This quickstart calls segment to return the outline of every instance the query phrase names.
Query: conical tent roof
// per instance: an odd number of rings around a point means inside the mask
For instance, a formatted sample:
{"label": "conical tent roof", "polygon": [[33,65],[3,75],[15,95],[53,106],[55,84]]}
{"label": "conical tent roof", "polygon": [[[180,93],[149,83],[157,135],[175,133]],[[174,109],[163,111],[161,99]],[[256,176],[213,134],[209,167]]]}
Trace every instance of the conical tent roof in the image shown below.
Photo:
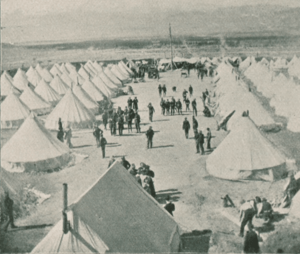
{"label": "conical tent roof", "polygon": [[128,74],[133,75],[133,73],[131,69],[127,67],[127,65],[122,61],[121,60],[118,64],[119,67],[125,70]]}
{"label": "conical tent roof", "polygon": [[16,73],[14,77],[14,81],[13,83],[15,87],[22,91],[27,87],[28,87],[28,81],[26,75],[23,70],[22,70],[19,68]]}
{"label": "conical tent roof", "polygon": [[79,69],[78,74],[79,74],[86,80],[88,80],[90,78],[90,74],[86,71],[83,65],[81,63],[81,68]]}
{"label": "conical tent roof", "polygon": [[88,94],[80,85],[77,85],[73,87],[73,91],[75,95],[86,107],[86,108],[90,109],[93,113],[98,113],[99,109],[99,106]]}
{"label": "conical tent roof", "polygon": [[12,170],[14,165],[21,164],[23,171],[32,170],[41,170],[53,169],[62,166],[69,160],[69,149],[48,131],[45,128],[32,113],[24,122],[17,132],[12,137],[3,147],[1,151],[1,160],[7,168],[10,164]]}
{"label": "conical tent roof", "polygon": [[103,72],[102,66],[100,66],[95,60],[92,64],[92,65],[97,72],[99,73]]}
{"label": "conical tent roof", "polygon": [[118,89],[117,85],[114,84],[107,76],[104,72],[102,72],[97,75],[101,78],[104,83],[110,90],[117,91]]}
{"label": "conical tent roof", "polygon": [[94,120],[95,122],[95,117],[93,113],[88,109],[84,105],[80,100],[76,97],[70,88],[58,104],[48,116],[46,119],[45,124],[46,128],[51,129],[57,129],[58,123],[60,117],[64,127],[79,128],[83,128],[92,127]]}
{"label": "conical tent roof", "polygon": [[41,96],[45,101],[52,104],[52,103],[56,104],[54,103],[58,102],[61,98],[57,92],[47,83],[43,80],[41,80],[35,89],[35,92]]}
{"label": "conical tent roof", "polygon": [[50,72],[54,78],[57,74],[58,75],[60,76],[62,73],[59,68],[61,67],[57,64],[54,64],[50,70]]}
{"label": "conical tent roof", "polygon": [[51,82],[50,81],[50,86],[60,95],[64,95],[67,91],[69,88],[62,80],[57,74]]}
{"label": "conical tent roof", "polygon": [[113,98],[116,97],[116,94],[110,89],[106,86],[102,79],[98,76],[97,76],[93,78],[92,81],[101,92],[103,94],[107,97],[109,98]]}
{"label": "conical tent roof", "polygon": [[95,84],[93,84],[91,80],[86,80],[82,86],[82,87],[93,100],[99,102],[104,100],[104,97],[101,91],[97,88]]}
{"label": "conical tent roof", "polygon": [[20,95],[21,93],[18,89],[14,87],[12,82],[10,80],[6,75],[2,74],[1,79],[1,88],[0,93],[1,91],[1,96],[5,96],[9,95],[12,90],[15,94]]}
{"label": "conical tent roof", "polygon": [[98,73],[96,69],[94,68],[93,63],[89,60],[84,66],[85,70],[93,77],[97,75]]}
{"label": "conical tent roof", "polygon": [[71,71],[69,75],[69,76],[72,80],[74,83],[75,84],[79,83],[81,85],[83,84],[85,80],[81,75],[76,72],[78,71]]}
{"label": "conical tent roof", "polygon": [[32,111],[36,112],[38,114],[45,114],[50,112],[51,108],[50,104],[49,104],[36,93],[30,88],[28,86],[21,95],[20,98],[23,103]]}
{"label": "conical tent roof", "polygon": [[31,66],[30,66],[26,73],[27,78],[28,77],[32,75],[35,69]]}
{"label": "conical tent roof", "polygon": [[43,69],[43,67],[38,63],[35,68],[40,74],[41,74],[41,73]]}
{"label": "conical tent roof", "polygon": [[64,64],[66,65],[65,66],[69,73],[74,72],[75,71],[76,73],[76,67],[70,63],[68,62]]}
{"label": "conical tent roof", "polygon": [[52,81],[53,77],[51,73],[50,73],[48,69],[44,68],[42,71],[42,74],[41,75],[44,80],[49,83],[50,82]]}
{"label": "conical tent roof", "polygon": [[69,76],[70,75],[65,72],[63,72],[63,73],[60,77],[64,83],[70,87],[71,87],[74,82],[73,81]]}
{"label": "conical tent roof", "polygon": [[1,128],[10,128],[19,127],[24,120],[30,113],[30,111],[28,107],[19,99],[17,95],[12,92],[10,92],[1,105]]}
{"label": "conical tent roof", "polygon": [[28,78],[28,80],[32,85],[36,87],[38,83],[42,80],[42,78],[38,71],[34,69],[31,66],[32,70],[28,73],[28,71],[26,74]]}
{"label": "conical tent roof", "polygon": [[116,75],[117,78],[124,82],[125,82],[129,79],[127,77],[122,74],[117,66],[118,65],[113,65],[111,69],[111,72],[115,75]]}
{"label": "conical tent roof", "polygon": [[108,67],[107,66],[104,70],[104,72],[107,76],[116,86],[121,87],[122,87],[122,82],[112,73]]}
{"label": "conical tent roof", "polygon": [[64,73],[69,74],[69,73],[64,63],[62,63],[59,69],[62,73]]}
{"label": "conical tent roof", "polygon": [[277,175],[276,168],[285,164],[285,156],[266,138],[261,133],[253,122],[249,117],[240,117],[240,118],[228,135],[216,149],[208,158],[206,162],[206,168],[209,173],[210,174],[220,178],[231,179],[237,180],[238,179],[258,178],[273,181],[273,176],[264,176],[264,170],[267,170],[267,174],[269,174],[269,169],[273,169],[272,174]]}
{"label": "conical tent roof", "polygon": [[[13,79],[9,73],[5,70],[4,71],[2,75],[6,76],[13,84]],[[1,77],[2,77],[2,76],[1,75]]]}
{"label": "conical tent roof", "polygon": [[[180,228],[170,214],[154,199],[147,193],[142,188],[121,164],[115,162],[104,175],[99,178],[77,201],[70,205],[69,209],[72,214],[70,218],[72,230],[69,233],[76,233],[83,237],[76,241],[84,242],[88,245],[93,247],[94,252],[101,253],[107,252],[114,253],[163,253],[178,252],[181,241],[180,238]],[[69,241],[69,246],[65,249],[56,248],[50,249],[51,246],[58,246],[61,241],[63,247],[69,239],[69,235],[64,236],[60,232],[61,238],[56,238],[56,242],[50,241],[54,238],[52,229],[48,234],[33,251],[33,253],[44,252],[49,249],[58,252],[76,252],[78,250],[75,242]],[[80,223],[84,222],[83,231],[77,226],[73,218],[77,218]],[[90,233],[86,235],[85,231],[88,226]],[[94,237],[95,241],[91,241]]]}

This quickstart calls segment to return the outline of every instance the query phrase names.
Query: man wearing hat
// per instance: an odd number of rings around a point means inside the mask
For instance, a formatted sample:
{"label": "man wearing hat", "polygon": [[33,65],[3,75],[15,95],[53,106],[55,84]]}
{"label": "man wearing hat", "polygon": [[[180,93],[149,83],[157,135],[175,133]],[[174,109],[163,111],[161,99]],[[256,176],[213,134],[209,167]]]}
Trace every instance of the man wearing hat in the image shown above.
{"label": "man wearing hat", "polygon": [[185,136],[187,140],[189,135],[190,124],[188,120],[187,119],[186,117],[185,120],[184,120],[182,129],[185,131]]}
{"label": "man wearing hat", "polygon": [[100,145],[100,137],[103,132],[98,126],[95,122],[94,126],[93,135],[95,137],[96,141],[96,144],[98,148]]}
{"label": "man wearing hat", "polygon": [[148,106],[149,110],[149,119],[151,123],[153,120],[153,114],[155,111],[155,110],[151,103],[150,102]]}
{"label": "man wearing hat", "polygon": [[150,126],[146,133],[147,141],[147,149],[152,148],[153,142],[154,131],[152,130],[152,126]]}
{"label": "man wearing hat", "polygon": [[102,133],[101,132],[100,139],[100,144],[102,151],[102,158],[105,158],[105,149],[107,142],[105,138],[104,138]]}

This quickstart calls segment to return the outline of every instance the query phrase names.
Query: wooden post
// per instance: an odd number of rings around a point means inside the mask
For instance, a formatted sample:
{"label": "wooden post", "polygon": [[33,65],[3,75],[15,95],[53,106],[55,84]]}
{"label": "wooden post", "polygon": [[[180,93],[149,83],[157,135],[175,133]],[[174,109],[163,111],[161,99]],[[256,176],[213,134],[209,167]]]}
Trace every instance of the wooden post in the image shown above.
{"label": "wooden post", "polygon": [[65,182],[63,185],[63,209],[62,213],[63,221],[63,230],[64,234],[67,234],[69,230],[68,224],[68,220],[66,212],[68,204],[68,200],[67,199],[68,195],[67,190],[68,190],[68,186]]}

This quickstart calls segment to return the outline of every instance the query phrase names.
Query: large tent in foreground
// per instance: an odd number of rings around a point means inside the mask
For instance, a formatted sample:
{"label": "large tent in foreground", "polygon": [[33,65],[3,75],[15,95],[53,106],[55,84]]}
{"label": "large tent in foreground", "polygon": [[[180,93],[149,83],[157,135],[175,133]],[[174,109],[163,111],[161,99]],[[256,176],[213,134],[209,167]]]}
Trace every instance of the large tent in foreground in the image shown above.
{"label": "large tent in foreground", "polygon": [[1,151],[1,165],[6,171],[15,172],[45,171],[52,169],[60,168],[67,165],[70,159],[70,153],[68,148],[60,141],[48,131],[46,129],[33,113],[31,113],[18,130],[4,146]]}
{"label": "large tent in foreground", "polygon": [[294,197],[293,197],[291,206],[289,214],[290,215],[297,218],[300,218],[300,191],[298,191]]}
{"label": "large tent in foreground", "polygon": [[72,89],[69,89],[67,92],[57,105],[50,114],[46,117],[45,124],[46,128],[54,130],[58,129],[58,121],[60,117],[62,122],[64,128],[69,127],[73,129],[84,128],[91,128],[95,121],[95,117],[93,113],[88,109],[84,105],[73,93]]}
{"label": "large tent in foreground", "polygon": [[206,162],[206,168],[208,173],[216,177],[232,180],[246,179],[259,180],[273,181],[282,177],[286,171],[285,163],[286,159],[284,155],[266,138],[263,135],[258,129],[252,120],[248,117],[240,117],[228,135],[217,148],[208,158]]}
{"label": "large tent in foreground", "polygon": [[178,252],[180,244],[180,228],[171,216],[161,207],[159,203],[148,194],[141,187],[122,165],[116,161],[78,200],[69,206],[67,215],[70,222],[70,230],[66,235],[62,231],[62,221],[60,221],[34,249],[31,253],[95,253],[165,253]]}

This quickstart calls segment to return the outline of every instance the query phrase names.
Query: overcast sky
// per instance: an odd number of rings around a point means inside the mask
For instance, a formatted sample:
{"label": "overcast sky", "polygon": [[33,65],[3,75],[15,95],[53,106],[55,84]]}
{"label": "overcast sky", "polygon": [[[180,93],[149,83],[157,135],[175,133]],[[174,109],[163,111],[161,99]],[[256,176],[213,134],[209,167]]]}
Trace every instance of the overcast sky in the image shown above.
{"label": "overcast sky", "polygon": [[131,10],[142,12],[153,11],[157,8],[161,11],[190,10],[203,10],[212,9],[220,7],[265,4],[279,5],[293,7],[300,7],[300,0],[1,0],[1,12],[4,14],[12,13],[18,10],[19,11],[26,15],[43,15],[49,13],[54,13],[84,9],[85,10],[95,10],[100,12],[123,11],[133,11]]}

